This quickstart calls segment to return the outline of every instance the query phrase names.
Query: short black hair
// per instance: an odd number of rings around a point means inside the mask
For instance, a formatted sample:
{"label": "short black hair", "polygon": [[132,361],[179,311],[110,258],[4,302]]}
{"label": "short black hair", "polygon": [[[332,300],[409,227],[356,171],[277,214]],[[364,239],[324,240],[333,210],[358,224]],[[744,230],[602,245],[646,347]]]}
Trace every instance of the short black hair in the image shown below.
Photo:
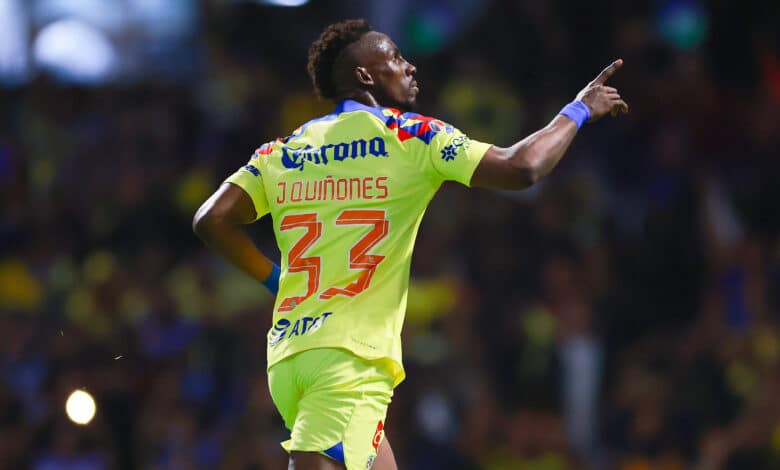
{"label": "short black hair", "polygon": [[308,62],[307,69],[315,90],[320,97],[328,99],[333,99],[338,91],[333,79],[333,68],[339,54],[348,46],[357,41],[365,34],[373,30],[365,19],[350,19],[328,25],[318,39],[313,42],[308,53]]}

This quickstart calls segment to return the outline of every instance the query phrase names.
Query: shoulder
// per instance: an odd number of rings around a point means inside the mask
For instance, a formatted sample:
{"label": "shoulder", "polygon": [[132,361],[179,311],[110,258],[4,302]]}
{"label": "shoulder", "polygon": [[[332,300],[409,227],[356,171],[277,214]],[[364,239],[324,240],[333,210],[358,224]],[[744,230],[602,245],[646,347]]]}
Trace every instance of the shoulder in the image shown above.
{"label": "shoulder", "polygon": [[433,134],[440,132],[451,133],[455,131],[454,127],[436,118],[413,112],[402,112],[394,107],[368,106],[352,100],[346,100],[339,103],[333,113],[339,116],[349,114],[369,115],[374,117],[388,129],[398,132],[402,141],[415,136],[428,143]]}
{"label": "shoulder", "polygon": [[386,113],[392,113],[392,119],[388,121],[387,126],[392,129],[397,129],[399,139],[404,140],[415,138],[420,140],[426,144],[430,144],[434,137],[438,134],[451,134],[455,132],[455,128],[451,125],[443,121],[436,118],[412,112],[402,113],[393,108],[384,108]]}
{"label": "shoulder", "polygon": [[281,142],[281,139],[276,139],[276,140],[269,142],[263,144],[254,151],[251,158],[254,160],[270,155],[274,151],[274,146],[277,142]]}
{"label": "shoulder", "polygon": [[267,157],[272,154],[275,150],[278,150],[290,141],[303,136],[312,125],[319,123],[324,123],[335,120],[339,115],[332,113],[311,120],[303,124],[292,131],[292,133],[284,137],[278,137],[271,141],[264,143],[253,152],[252,159],[259,159],[263,157]]}
{"label": "shoulder", "polygon": [[327,123],[335,121],[339,117],[337,113],[332,113],[311,120],[303,124],[294,130],[291,134],[286,137],[278,138],[274,141],[275,143],[284,144],[295,138],[302,136],[314,125],[320,123]]}
{"label": "shoulder", "polygon": [[364,111],[375,117],[381,122],[385,129],[396,134],[397,138],[402,142],[409,141],[420,141],[428,145],[438,133],[450,134],[457,130],[452,126],[439,119],[413,112],[404,112],[392,107],[372,107],[353,102],[346,102],[339,105],[342,112]]}

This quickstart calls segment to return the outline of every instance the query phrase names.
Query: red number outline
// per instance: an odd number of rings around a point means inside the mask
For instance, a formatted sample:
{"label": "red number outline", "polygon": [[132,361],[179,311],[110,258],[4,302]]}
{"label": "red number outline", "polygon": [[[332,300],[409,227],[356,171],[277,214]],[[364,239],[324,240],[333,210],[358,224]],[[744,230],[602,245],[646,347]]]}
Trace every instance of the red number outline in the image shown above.
{"label": "red number outline", "polygon": [[[349,269],[362,271],[357,280],[343,288],[331,287],[319,294],[320,300],[327,300],[337,295],[353,297],[368,288],[379,263],[385,259],[385,255],[371,254],[367,253],[389,234],[389,222],[386,218],[386,210],[366,210],[346,209],[336,219],[335,226],[356,225],[369,225],[373,227],[349,249]],[[305,213],[284,216],[278,230],[283,231],[304,227],[306,231],[291,249],[288,255],[288,273],[303,272],[308,273],[307,290],[306,295],[283,298],[278,309],[279,312],[289,312],[302,302],[313,295],[319,288],[321,269],[321,256],[302,257],[322,236],[322,222],[318,220],[318,213]]]}
{"label": "red number outline", "polygon": [[304,296],[294,296],[285,298],[281,303],[278,312],[286,312],[290,311],[317,291],[319,287],[319,280],[321,269],[321,260],[319,256],[305,258],[301,256],[322,236],[322,222],[317,219],[318,213],[306,213],[302,214],[288,215],[282,219],[279,230],[283,231],[298,228],[306,228],[306,232],[291,249],[288,255],[288,272],[308,272],[307,291]]}
{"label": "red number outline", "polygon": [[371,279],[379,264],[385,257],[384,255],[368,254],[368,251],[388,235],[389,229],[389,222],[386,218],[386,210],[344,210],[336,220],[336,225],[373,225],[373,228],[352,246],[349,253],[349,268],[353,270],[363,270],[358,279],[344,288],[331,287],[322,292],[318,297],[323,300],[327,300],[337,295],[344,295],[348,297],[353,297],[369,287]]}

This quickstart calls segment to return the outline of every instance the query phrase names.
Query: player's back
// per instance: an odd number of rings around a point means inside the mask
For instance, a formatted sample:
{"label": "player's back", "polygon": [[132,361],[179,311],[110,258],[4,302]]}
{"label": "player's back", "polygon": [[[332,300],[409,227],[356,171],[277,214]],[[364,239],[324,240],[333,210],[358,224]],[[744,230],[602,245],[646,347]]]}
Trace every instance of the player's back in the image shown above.
{"label": "player's back", "polygon": [[353,101],[343,101],[331,114],[304,124],[288,137],[265,144],[257,150],[247,166],[228,179],[244,188],[252,197],[259,217],[268,212],[272,214],[275,234],[282,256],[280,286],[274,309],[274,323],[269,333],[268,366],[296,352],[317,347],[340,347],[370,359],[388,357],[396,364],[396,383],[402,379],[400,332],[404,316],[413,243],[425,209],[443,180],[452,179],[468,183],[475,166],[488,146],[468,139],[454,128],[440,121],[411,113],[402,114],[393,109],[368,107]]}

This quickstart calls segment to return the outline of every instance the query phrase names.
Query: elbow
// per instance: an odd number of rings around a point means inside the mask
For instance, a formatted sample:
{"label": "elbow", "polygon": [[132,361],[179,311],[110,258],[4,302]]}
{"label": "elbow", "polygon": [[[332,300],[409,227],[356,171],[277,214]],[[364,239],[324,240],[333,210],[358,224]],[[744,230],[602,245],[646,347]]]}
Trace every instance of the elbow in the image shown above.
{"label": "elbow", "polygon": [[192,230],[199,238],[203,238],[203,234],[205,230],[205,214],[202,213],[200,209],[199,209],[194,216],[192,222]]}
{"label": "elbow", "polygon": [[525,189],[536,184],[543,176],[542,169],[527,158],[519,158],[512,162],[514,176],[513,181],[513,188],[518,190]]}
{"label": "elbow", "polygon": [[542,169],[532,166],[524,171],[521,178],[526,188],[532,186],[538,182],[544,176],[541,170]]}
{"label": "elbow", "polygon": [[218,222],[219,217],[211,208],[205,204],[198,209],[198,210],[195,214],[192,221],[192,228],[194,233],[200,238],[205,241],[207,239],[212,227]]}

